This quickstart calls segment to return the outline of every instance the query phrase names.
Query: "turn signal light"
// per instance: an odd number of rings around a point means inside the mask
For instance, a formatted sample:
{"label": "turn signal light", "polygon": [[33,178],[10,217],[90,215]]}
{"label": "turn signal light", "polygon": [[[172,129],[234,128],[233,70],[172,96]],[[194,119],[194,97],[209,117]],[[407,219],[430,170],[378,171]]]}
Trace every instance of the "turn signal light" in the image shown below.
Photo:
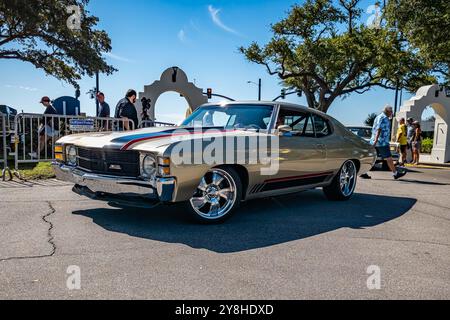
{"label": "turn signal light", "polygon": [[59,161],[63,162],[64,160],[63,158],[63,154],[61,153],[55,153],[55,158],[58,162]]}
{"label": "turn signal light", "polygon": [[166,176],[170,175],[170,167],[159,167],[158,170],[160,172],[158,172],[160,176]]}
{"label": "turn signal light", "polygon": [[158,159],[158,164],[162,166],[170,166],[170,158],[166,158],[160,157]]}
{"label": "turn signal light", "polygon": [[55,153],[62,153],[64,152],[63,148],[64,147],[60,145],[56,145],[54,148]]}

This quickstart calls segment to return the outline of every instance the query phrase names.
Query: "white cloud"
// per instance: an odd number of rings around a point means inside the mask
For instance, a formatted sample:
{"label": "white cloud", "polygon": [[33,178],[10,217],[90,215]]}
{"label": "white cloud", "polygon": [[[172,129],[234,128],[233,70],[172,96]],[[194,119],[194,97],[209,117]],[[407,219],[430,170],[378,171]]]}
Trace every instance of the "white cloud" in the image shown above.
{"label": "white cloud", "polygon": [[221,10],[222,9],[217,9],[215,8],[211,5],[209,5],[208,8],[211,18],[214,23],[215,24],[222,29],[230,33],[232,33],[238,35],[239,35],[239,33],[233,29],[227,26],[222,22],[220,17],[219,14]]}
{"label": "white cloud", "polygon": [[181,42],[186,43],[188,39],[187,38],[186,33],[184,29],[181,29],[178,33],[178,38]]}
{"label": "white cloud", "polygon": [[32,92],[38,91],[39,89],[33,87],[23,86],[9,85],[5,85],[5,87],[15,89],[19,89]]}
{"label": "white cloud", "polygon": [[133,62],[133,61],[127,58],[111,53],[112,52],[108,52],[103,54],[104,56],[109,58],[115,60],[123,62],[129,62],[127,63]]}
{"label": "white cloud", "polygon": [[201,29],[200,29],[195,21],[191,19],[189,25],[190,23],[190,27],[197,32],[201,32]]}

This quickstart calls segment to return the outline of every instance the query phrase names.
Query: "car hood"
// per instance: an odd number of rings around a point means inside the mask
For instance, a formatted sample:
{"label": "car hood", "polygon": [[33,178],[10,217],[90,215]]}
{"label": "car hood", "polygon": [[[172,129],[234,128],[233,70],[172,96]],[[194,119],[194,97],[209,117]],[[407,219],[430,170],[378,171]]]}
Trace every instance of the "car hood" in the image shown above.
{"label": "car hood", "polygon": [[183,128],[175,127],[161,127],[159,128],[148,128],[131,131],[119,132],[89,133],[69,135],[64,137],[56,142],[60,144],[71,144],[82,147],[91,148],[104,148],[122,150],[154,151],[168,146],[173,143],[190,139],[204,138],[204,139],[223,136],[251,136],[266,135],[268,134],[245,130],[216,128],[206,129]]}

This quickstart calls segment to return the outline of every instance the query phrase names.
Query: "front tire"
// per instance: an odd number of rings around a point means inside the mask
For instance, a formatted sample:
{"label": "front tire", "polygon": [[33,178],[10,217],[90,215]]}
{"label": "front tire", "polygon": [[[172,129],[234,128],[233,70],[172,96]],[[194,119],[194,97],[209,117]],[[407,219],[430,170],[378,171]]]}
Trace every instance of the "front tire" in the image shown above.
{"label": "front tire", "polygon": [[352,196],[356,187],[357,179],[357,171],[356,166],[354,162],[348,159],[343,165],[338,173],[329,186],[323,188],[324,193],[328,200],[335,201],[345,201],[349,200]]}
{"label": "front tire", "polygon": [[228,220],[239,206],[242,199],[242,183],[239,175],[232,167],[224,167],[222,168],[214,168],[207,172],[200,182],[192,198],[188,201],[187,205],[192,218],[196,221],[203,224],[217,224]]}

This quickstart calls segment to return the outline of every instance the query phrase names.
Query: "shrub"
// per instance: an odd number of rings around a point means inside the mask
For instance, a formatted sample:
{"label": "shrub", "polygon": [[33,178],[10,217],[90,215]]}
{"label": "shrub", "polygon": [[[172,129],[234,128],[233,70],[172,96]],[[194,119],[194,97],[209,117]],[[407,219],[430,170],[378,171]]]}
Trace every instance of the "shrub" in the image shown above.
{"label": "shrub", "polygon": [[422,144],[421,153],[430,154],[432,152],[433,144],[434,143],[433,139],[429,138],[425,138],[422,142]]}

